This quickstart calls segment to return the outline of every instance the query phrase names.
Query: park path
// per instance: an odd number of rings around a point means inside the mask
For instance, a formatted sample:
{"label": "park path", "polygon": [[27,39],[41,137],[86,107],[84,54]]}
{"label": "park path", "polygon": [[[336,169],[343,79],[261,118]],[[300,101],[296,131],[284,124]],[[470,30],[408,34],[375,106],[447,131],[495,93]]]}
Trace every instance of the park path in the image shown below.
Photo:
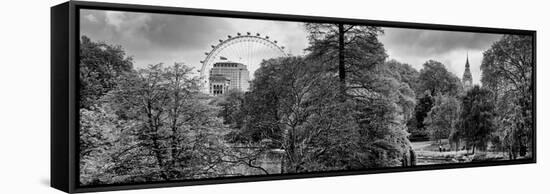
{"label": "park path", "polygon": [[425,150],[423,149],[431,145],[431,141],[422,141],[420,142],[411,142],[412,146],[415,151],[420,150]]}
{"label": "park path", "polygon": [[453,161],[451,157],[446,157],[443,155],[448,155],[454,153],[452,152],[440,152],[433,150],[432,150],[428,148],[432,145],[432,141],[422,141],[420,142],[413,142],[411,143],[414,151],[415,151],[417,158],[417,165],[424,165],[439,164],[452,163],[456,163],[456,161]]}

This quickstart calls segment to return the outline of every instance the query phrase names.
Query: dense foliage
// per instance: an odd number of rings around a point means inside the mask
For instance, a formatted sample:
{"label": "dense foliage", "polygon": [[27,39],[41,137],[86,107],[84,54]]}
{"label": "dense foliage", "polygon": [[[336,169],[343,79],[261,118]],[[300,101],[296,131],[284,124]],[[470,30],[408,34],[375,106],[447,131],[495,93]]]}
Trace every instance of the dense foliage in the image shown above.
{"label": "dense foliage", "polygon": [[127,57],[121,46],[115,46],[100,42],[93,42],[87,36],[82,36],[80,42],[79,57],[80,61],[79,66],[80,93],[81,97],[80,102],[80,108],[88,108],[99,103],[95,102],[102,96],[117,86],[117,82],[116,84],[117,77],[125,73],[131,72],[133,67],[133,62],[131,57]]}
{"label": "dense foliage", "polygon": [[456,125],[459,119],[460,103],[456,98],[448,96],[440,95],[435,97],[435,101],[434,105],[428,113],[424,123],[427,127],[430,134],[430,138],[435,141],[439,141],[441,144],[441,139],[448,139],[451,132],[455,130]]}
{"label": "dense foliage", "polygon": [[426,61],[420,71],[405,63],[388,59],[383,44],[377,39],[383,32],[381,28],[369,26],[326,24],[305,24],[310,44],[305,55],[276,58],[264,60],[255,72],[249,91],[231,90],[220,96],[208,96],[199,91],[199,80],[188,66],[181,64],[167,66],[160,64],[134,69],[131,57],[127,57],[122,47],[95,42],[84,36],[80,43],[80,127],[79,132],[80,184],[85,185],[128,183],[283,173],[294,173],[404,166],[415,166],[417,159],[410,140],[421,140],[429,138],[441,146],[446,138],[458,153],[459,148],[485,151],[491,146],[508,153],[510,159],[529,156],[533,125],[532,47],[530,37],[505,35],[485,52],[481,68],[483,85],[464,90],[459,78],[447,70],[444,64],[433,60]]}
{"label": "dense foliage", "polygon": [[510,157],[515,159],[519,156],[526,156],[528,149],[533,148],[532,133],[534,128],[533,115],[534,98],[533,93],[533,50],[532,37],[528,36],[506,35],[493,44],[489,50],[485,51],[483,61],[481,66],[482,72],[482,82],[485,87],[492,91],[493,102],[496,104],[497,114],[495,122],[498,127],[495,137],[495,142],[501,145],[500,147],[508,152]]}
{"label": "dense foliage", "polygon": [[425,91],[430,93],[430,95],[435,96],[440,94],[445,95],[455,96],[459,94],[462,89],[462,85],[459,78],[455,75],[447,70],[444,64],[433,60],[429,60],[423,64],[423,67],[420,72],[419,79],[420,90]]}
{"label": "dense foliage", "polygon": [[476,146],[482,150],[485,150],[491,134],[495,129],[493,121],[494,114],[494,105],[491,99],[491,92],[478,86],[474,86],[471,90],[470,89],[462,99],[462,109],[460,115],[460,119],[458,125],[460,135],[472,148],[474,153]]}

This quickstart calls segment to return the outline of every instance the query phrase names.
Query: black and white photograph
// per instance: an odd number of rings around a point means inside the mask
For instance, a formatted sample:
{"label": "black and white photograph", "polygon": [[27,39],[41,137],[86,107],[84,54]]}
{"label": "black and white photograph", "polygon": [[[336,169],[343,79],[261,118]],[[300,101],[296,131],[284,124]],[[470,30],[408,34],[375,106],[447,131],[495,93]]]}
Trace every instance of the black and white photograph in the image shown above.
{"label": "black and white photograph", "polygon": [[470,163],[488,163],[502,161],[531,160],[534,156],[534,36],[527,35],[418,29],[356,24],[306,22],[90,9],[80,9],[78,32],[78,136],[77,149],[79,186],[86,187],[239,177],[403,168],[412,169],[424,166],[458,166]]}
{"label": "black and white photograph", "polygon": [[538,0],[514,0],[488,1],[393,0],[373,1],[351,0],[324,1],[312,0],[49,0],[3,1],[1,40],[2,44],[1,91],[0,194],[61,194],[66,193],[153,194],[394,194],[538,194],[550,190],[550,131],[550,88],[550,28],[548,3]]}

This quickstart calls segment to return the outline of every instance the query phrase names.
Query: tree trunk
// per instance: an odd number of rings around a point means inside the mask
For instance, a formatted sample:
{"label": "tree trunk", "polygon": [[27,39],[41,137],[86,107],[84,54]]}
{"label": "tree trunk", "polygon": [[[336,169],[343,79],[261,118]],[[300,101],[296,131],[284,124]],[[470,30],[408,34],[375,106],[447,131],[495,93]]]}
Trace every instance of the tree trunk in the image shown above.
{"label": "tree trunk", "polygon": [[280,173],[283,174],[285,173],[285,158],[286,160],[285,155],[283,152],[281,155]]}
{"label": "tree trunk", "polygon": [[416,166],[416,158],[417,160],[416,155],[414,150],[411,145],[409,152],[410,152],[410,158],[411,166]]}
{"label": "tree trunk", "polygon": [[341,84],[340,82],[340,87],[342,98],[343,100],[344,98],[343,97],[345,94],[345,86],[346,88],[345,81],[346,74],[345,71],[344,52],[344,27],[342,23],[338,24],[339,34],[338,33],[339,39],[339,47],[338,51],[339,61],[338,60],[339,65],[338,70],[339,68],[339,77]]}

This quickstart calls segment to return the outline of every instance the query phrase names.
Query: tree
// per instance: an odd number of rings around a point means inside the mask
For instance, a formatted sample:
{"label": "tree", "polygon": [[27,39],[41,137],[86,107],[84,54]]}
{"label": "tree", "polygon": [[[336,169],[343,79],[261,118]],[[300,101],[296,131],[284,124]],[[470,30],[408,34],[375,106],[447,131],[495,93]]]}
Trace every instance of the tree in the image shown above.
{"label": "tree", "polygon": [[307,23],[306,28],[309,34],[308,38],[311,46],[306,49],[311,52],[310,57],[317,59],[318,63],[316,68],[322,71],[334,73],[334,75],[337,75],[341,83],[341,93],[345,95],[347,86],[351,85],[355,85],[354,80],[358,77],[364,77],[364,72],[358,70],[372,69],[375,65],[383,64],[387,56],[382,43],[378,41],[378,35],[384,33],[380,27],[361,25],[327,24],[325,23]]}
{"label": "tree", "polygon": [[423,121],[432,105],[432,101],[431,96],[421,96],[425,93],[420,90],[419,79],[419,72],[408,64],[399,62],[395,60],[388,60],[385,64],[387,74],[403,84],[399,89],[402,94],[407,94],[400,97],[401,104],[403,111],[409,113],[404,115],[404,120],[406,123],[407,130],[410,134],[410,139],[415,140],[427,136],[424,129]]}
{"label": "tree", "polygon": [[423,69],[421,69],[419,77],[420,83],[420,89],[422,92],[429,91],[431,96],[442,95],[457,96],[462,88],[461,83],[459,78],[447,70],[443,64],[437,61],[429,60],[423,64]]}
{"label": "tree", "polygon": [[92,106],[97,104],[97,100],[111,90],[116,87],[116,80],[121,74],[132,72],[133,64],[132,58],[127,56],[121,46],[108,45],[108,44],[100,42],[93,42],[87,36],[82,36],[80,43],[79,56],[80,60],[79,67],[79,82],[80,108],[89,108]]}
{"label": "tree", "polygon": [[331,76],[314,70],[308,60],[300,57],[291,57],[267,60],[263,62],[255,74],[255,78],[252,83],[250,92],[246,94],[244,109],[246,123],[244,124],[243,135],[250,134],[253,140],[267,139],[284,148],[283,172],[288,173],[351,168],[351,151],[355,141],[351,141],[354,133],[353,126],[354,122],[350,121],[350,117],[345,117],[352,112],[337,100],[338,92],[338,81]]}
{"label": "tree", "polygon": [[[340,101],[344,103],[351,103],[356,112],[354,117],[360,129],[362,150],[370,154],[358,154],[357,159],[363,167],[375,167],[379,165],[399,165],[399,161],[404,165],[409,165],[415,160],[411,157],[414,153],[407,138],[408,134],[404,119],[410,115],[410,105],[414,106],[414,94],[409,85],[394,77],[395,73],[388,73],[393,71],[385,65],[386,54],[382,43],[378,42],[378,35],[383,33],[381,28],[372,26],[356,25],[322,24],[306,24],[311,45],[308,49],[310,53],[307,57],[315,61],[314,68],[328,75],[337,75],[340,82]],[[376,109],[366,108],[372,104],[379,104],[382,112]],[[371,118],[363,118],[368,115]],[[378,117],[381,113],[382,117]]]}
{"label": "tree", "polygon": [[213,103],[221,107],[221,109],[218,116],[224,119],[224,124],[231,125],[232,128],[241,128],[243,122],[242,107],[244,103],[244,92],[237,90],[229,90],[226,94],[222,96]]}
{"label": "tree", "polygon": [[434,101],[433,97],[431,96],[429,92],[426,92],[423,96],[419,98],[414,110],[414,117],[409,120],[408,126],[410,126],[411,131],[411,139],[413,140],[420,139],[424,139],[428,138],[429,133],[426,129],[424,121],[425,119],[428,115],[428,113],[432,108]]}
{"label": "tree", "polygon": [[[493,141],[499,147],[504,150],[508,153],[509,159],[516,159],[522,150],[522,149],[526,147],[525,143],[530,141],[527,136],[529,132],[522,128],[527,121],[523,118],[522,113],[521,107],[516,103],[509,103],[514,101],[516,97],[513,92],[506,94],[505,93],[497,103],[497,108],[498,113],[495,119],[495,122],[498,127],[494,135],[495,135]],[[521,153],[522,157],[526,153]]]}
{"label": "tree", "polygon": [[384,74],[394,79],[397,81],[398,101],[403,116],[403,120],[407,123],[413,115],[416,103],[416,98],[418,87],[418,78],[419,74],[417,70],[413,68],[408,64],[399,62],[395,60],[391,60],[386,62],[382,68],[380,68],[383,73]]}
{"label": "tree", "polygon": [[420,90],[419,78],[420,74],[417,70],[410,65],[405,63],[401,63],[398,61],[392,59],[386,62],[385,61],[385,65],[389,71],[388,73],[393,77],[399,81],[402,82],[406,83],[409,87],[409,88],[413,90],[416,95],[421,95],[425,92]]}
{"label": "tree", "polygon": [[491,96],[491,92],[476,85],[470,90],[466,94],[462,99],[462,106],[458,128],[462,138],[471,146],[474,154],[476,147],[485,150],[487,143],[490,139],[490,135],[494,132],[495,128],[493,121],[495,115],[494,110],[494,105]]}
{"label": "tree", "polygon": [[109,114],[102,109],[97,108],[97,110],[93,111],[85,109],[80,109],[79,149],[80,176],[79,180],[81,184],[90,184],[99,183],[106,179],[113,178],[105,173],[109,169],[104,168],[110,164],[108,154],[109,148],[114,145],[118,137],[117,136],[120,125],[117,125],[116,119],[116,115]]}
{"label": "tree", "polygon": [[532,148],[533,114],[533,62],[533,40],[531,36],[508,35],[504,35],[501,39],[493,44],[489,50],[485,51],[481,67],[482,73],[482,82],[483,86],[490,89],[493,93],[493,98],[497,103],[498,114],[496,119],[499,130],[505,130],[498,133],[502,142],[510,154],[510,159],[515,159],[518,152],[521,156],[525,156],[528,148]]}
{"label": "tree", "polygon": [[434,104],[434,96],[443,95],[452,97],[456,97],[461,91],[462,86],[459,78],[447,70],[443,64],[437,61],[429,60],[423,64],[423,66],[418,76],[418,84],[416,85],[417,97],[418,102],[415,108],[415,117],[409,121],[408,125],[411,126],[412,139],[423,139],[427,138],[429,134],[429,130],[427,130],[424,122],[429,112]]}
{"label": "tree", "polygon": [[223,163],[221,150],[228,149],[220,142],[221,138],[216,135],[225,129],[221,120],[216,117],[216,109],[198,97],[198,79],[191,76],[191,68],[178,64],[165,68],[162,64],[152,65],[147,68],[138,70],[135,74],[129,74],[119,79],[118,87],[105,96],[105,100],[117,113],[126,119],[135,121],[138,125],[134,127],[134,131],[131,135],[140,145],[134,149],[141,149],[137,154],[150,156],[146,165],[154,168],[149,175],[157,180],[175,180],[208,176],[216,176],[221,173],[218,168],[211,167]]}
{"label": "tree", "polygon": [[460,103],[456,98],[447,96],[440,95],[435,97],[435,101],[434,105],[428,113],[424,123],[426,125],[431,137],[432,141],[438,141],[441,145],[441,139],[445,139],[449,138],[452,131],[454,131],[456,123],[458,122],[459,117]]}
{"label": "tree", "polygon": [[394,77],[395,73],[385,65],[381,65],[370,71],[369,75],[361,78],[361,87],[357,87],[350,91],[348,95],[353,97],[357,111],[355,117],[359,125],[362,149],[367,150],[371,154],[367,155],[368,167],[395,166],[398,165],[406,166],[415,164],[414,152],[408,139],[407,126],[407,121],[412,115],[415,105],[415,94],[406,83],[400,81]]}
{"label": "tree", "polygon": [[90,110],[86,109],[80,109],[80,134],[79,138],[80,144],[80,175],[79,180],[81,185],[90,185],[116,183],[139,182],[158,180],[157,168],[152,163],[153,158],[146,154],[146,150],[142,149],[140,141],[136,141],[137,128],[139,122],[132,120],[128,120],[120,119],[109,106],[105,105],[98,107],[94,107]]}

